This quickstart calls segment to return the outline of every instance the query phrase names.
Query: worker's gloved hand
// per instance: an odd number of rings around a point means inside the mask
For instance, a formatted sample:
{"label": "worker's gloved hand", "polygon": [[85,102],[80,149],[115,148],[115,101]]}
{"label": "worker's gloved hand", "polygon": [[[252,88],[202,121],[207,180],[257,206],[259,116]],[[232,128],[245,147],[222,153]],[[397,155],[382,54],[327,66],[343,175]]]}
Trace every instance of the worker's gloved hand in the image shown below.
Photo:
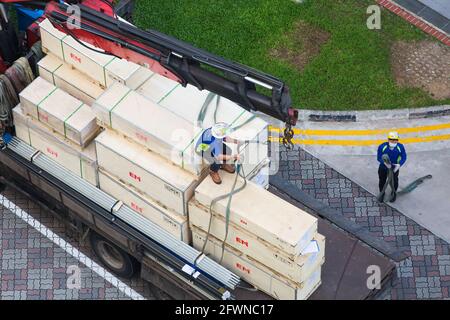
{"label": "worker's gloved hand", "polygon": [[387,167],[385,168],[391,169],[392,165],[388,163],[384,163],[384,165]]}
{"label": "worker's gloved hand", "polygon": [[394,164],[394,168],[393,170],[394,174],[396,172],[400,169],[400,164]]}

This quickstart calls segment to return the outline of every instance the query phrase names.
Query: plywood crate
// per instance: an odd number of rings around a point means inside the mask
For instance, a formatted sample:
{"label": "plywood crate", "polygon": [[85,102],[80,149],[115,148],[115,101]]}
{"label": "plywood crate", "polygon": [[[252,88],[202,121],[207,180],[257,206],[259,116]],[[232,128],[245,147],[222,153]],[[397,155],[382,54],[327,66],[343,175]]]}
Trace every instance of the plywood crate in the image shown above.
{"label": "plywood crate", "polygon": [[199,178],[172,164],[157,154],[150,151],[122,136],[110,130],[105,130],[95,139],[98,162],[99,166],[105,169],[125,183],[134,187],[141,192],[156,200],[164,206],[182,215],[187,215],[188,210],[187,205],[187,201],[193,196],[194,190],[200,181]]}
{"label": "plywood crate", "polygon": [[[195,87],[191,85],[183,87],[176,82],[159,75],[155,75],[142,85],[138,90],[141,94],[171,111],[188,121],[191,124],[200,126],[205,129],[210,127],[216,122],[225,122],[237,129],[229,136],[241,141],[252,141],[242,147],[239,153],[243,154],[243,168],[246,175],[254,171],[261,162],[268,157],[268,124],[260,118],[253,118],[253,115],[235,103],[225,98],[220,97],[217,104],[217,96],[211,100],[207,107],[202,124],[198,123],[200,113],[210,92],[206,90],[199,90]],[[234,152],[238,151],[235,147]]]}
{"label": "plywood crate", "polygon": [[52,54],[48,54],[38,62],[39,74],[41,77],[50,82],[59,88],[88,105],[91,106],[96,99],[104,92],[104,89],[99,85],[95,83],[95,81],[68,64],[64,62]]}
{"label": "plywood crate", "polygon": [[[277,299],[282,300],[305,300],[321,285],[321,267],[323,261],[318,264],[316,268],[305,281],[300,284],[289,280],[281,275],[276,271],[267,267],[239,251],[232,248],[226,244],[224,251],[222,265],[242,278],[260,290]],[[219,262],[222,255],[222,243],[216,238],[209,236],[205,251],[212,259]],[[198,250],[202,249],[206,239],[206,233],[195,227],[192,230],[193,246]]]}
{"label": "plywood crate", "polygon": [[175,81],[161,75],[155,73],[135,90],[150,100],[154,102],[158,103],[168,94],[179,86],[179,83]]}
{"label": "plywood crate", "polygon": [[93,136],[97,133],[99,128],[97,124],[95,115],[88,106],[83,103],[62,90],[53,86],[53,89],[43,98],[39,97],[36,99],[34,90],[39,90],[42,86],[46,91],[49,85],[43,84],[38,77],[38,86],[33,85],[35,81],[21,92],[21,97],[25,98],[29,103],[21,106],[27,115],[37,116],[38,120],[48,125],[67,138],[82,146],[84,146],[92,140]]}
{"label": "plywood crate", "polygon": [[47,18],[40,23],[40,30],[41,34],[43,51],[46,53],[50,52],[65,62],[73,66],[93,79],[99,84],[106,87],[117,81],[121,82],[134,89],[141,85],[153,72],[136,64],[123,59],[96,51],[104,51],[83,41],[83,45],[69,36],[57,30]]}
{"label": "plywood crate", "polygon": [[[48,156],[58,163],[95,186],[99,185],[98,184],[97,165],[95,151],[95,145],[92,143],[83,149],[55,131],[29,116],[26,116],[19,105],[13,109],[14,125],[15,123],[17,136],[21,139]],[[18,127],[19,131],[17,132]]]}
{"label": "plywood crate", "polygon": [[[233,223],[230,223],[227,236],[226,243],[236,249],[274,270],[293,281],[300,283],[306,280],[312,272],[317,266],[318,262],[323,261],[325,250],[325,239],[321,234],[316,234],[313,241],[317,243],[319,247],[319,252],[305,254],[300,256],[285,253],[267,242],[250,233],[246,230]],[[209,208],[204,207],[192,198],[189,203],[189,223],[205,232],[209,230],[209,224],[211,220],[210,234],[221,241],[225,238],[226,232],[226,225],[225,218],[213,212],[212,217],[209,213]]]}
{"label": "plywood crate", "polygon": [[20,139],[28,144],[30,144],[30,137],[28,125],[26,120],[26,116],[23,113],[20,104],[14,108],[12,113],[14,122],[16,136]]}
{"label": "plywood crate", "polygon": [[139,214],[157,224],[170,233],[179,240],[189,243],[191,239],[187,216],[180,215],[164,207],[160,204],[131,186],[127,185],[103,169],[99,169],[99,185],[100,189],[121,201]]}
{"label": "plywood crate", "polygon": [[52,84],[40,77],[37,77],[33,82],[29,84],[26,88],[19,93],[20,102],[22,110],[27,114],[31,115],[36,119],[38,119],[38,111],[36,105],[45,99],[49,95],[56,90],[56,87]]}
{"label": "plywood crate", "polygon": [[[230,221],[242,227],[273,245],[281,250],[294,255],[299,255],[309,244],[317,232],[317,219],[304,211],[283,200],[275,195],[249,181],[246,187],[241,191],[233,196],[231,206]],[[208,207],[213,199],[219,196],[229,193],[234,182],[235,174],[221,173],[222,180],[222,184],[218,185],[214,183],[210,177],[205,178],[195,190],[195,197],[198,202],[207,207]],[[226,198],[215,203],[213,210],[220,215],[225,216],[228,199]],[[236,188],[243,184],[243,179],[239,177]]]}
{"label": "plywood crate", "polygon": [[45,19],[39,23],[41,40],[42,48],[43,53],[51,53],[56,56],[62,60],[64,60],[64,55],[62,43],[63,39],[67,37],[66,34],[56,29],[51,23],[48,19]]}
{"label": "plywood crate", "polygon": [[93,108],[98,118],[103,125],[113,129],[125,135],[184,169],[198,176],[202,174],[204,167],[201,157],[195,154],[195,142],[197,138],[201,133],[201,129],[192,125],[184,119],[151,101],[127,87],[119,83],[115,83],[94,103]]}
{"label": "plywood crate", "polygon": [[154,75],[154,72],[147,68],[123,59],[116,58],[110,63],[106,67],[106,86],[109,87],[116,81],[134,90],[141,86],[142,84]]}

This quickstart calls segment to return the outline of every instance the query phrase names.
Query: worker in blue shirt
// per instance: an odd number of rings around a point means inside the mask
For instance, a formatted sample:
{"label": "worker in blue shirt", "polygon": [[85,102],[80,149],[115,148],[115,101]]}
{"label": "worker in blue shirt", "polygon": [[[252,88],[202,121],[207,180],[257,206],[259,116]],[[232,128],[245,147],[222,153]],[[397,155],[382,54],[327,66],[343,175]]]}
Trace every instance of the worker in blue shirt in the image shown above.
{"label": "worker in blue shirt", "polygon": [[232,155],[232,150],[224,142],[239,144],[238,140],[231,138],[228,136],[231,132],[231,127],[225,123],[217,123],[212,127],[204,130],[197,142],[195,149],[196,153],[206,159],[210,164],[210,175],[213,181],[217,184],[221,184],[222,180],[218,172],[222,169],[229,173],[235,173],[235,165],[233,164],[225,163],[228,161],[237,161],[241,159],[239,154]]}
{"label": "worker in blue shirt", "polygon": [[[399,143],[399,136],[397,132],[393,131],[388,133],[388,141],[383,143],[378,147],[377,158],[380,165],[378,170],[379,180],[379,188],[380,192],[382,192],[388,176],[388,170],[393,169],[394,190],[392,190],[392,196],[390,202],[394,202],[396,199],[396,193],[398,188],[399,180],[399,170],[401,166],[403,166],[407,159],[407,155],[403,144]],[[382,158],[384,154],[388,155],[390,160],[390,164],[384,162]],[[384,194],[381,194],[379,198],[384,199]]]}

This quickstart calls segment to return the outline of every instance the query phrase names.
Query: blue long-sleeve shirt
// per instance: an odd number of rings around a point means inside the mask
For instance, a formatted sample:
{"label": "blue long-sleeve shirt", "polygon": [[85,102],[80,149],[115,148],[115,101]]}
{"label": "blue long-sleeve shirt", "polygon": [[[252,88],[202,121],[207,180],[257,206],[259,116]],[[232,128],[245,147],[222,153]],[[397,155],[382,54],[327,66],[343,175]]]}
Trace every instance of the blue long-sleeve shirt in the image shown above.
{"label": "blue long-sleeve shirt", "polygon": [[397,143],[397,146],[391,150],[389,147],[389,143],[387,142],[383,142],[378,148],[377,157],[378,161],[380,164],[380,166],[384,166],[384,163],[382,159],[383,154],[387,154],[388,155],[391,162],[391,164],[400,164],[400,166],[403,166],[407,159],[407,155],[404,147],[402,143]]}

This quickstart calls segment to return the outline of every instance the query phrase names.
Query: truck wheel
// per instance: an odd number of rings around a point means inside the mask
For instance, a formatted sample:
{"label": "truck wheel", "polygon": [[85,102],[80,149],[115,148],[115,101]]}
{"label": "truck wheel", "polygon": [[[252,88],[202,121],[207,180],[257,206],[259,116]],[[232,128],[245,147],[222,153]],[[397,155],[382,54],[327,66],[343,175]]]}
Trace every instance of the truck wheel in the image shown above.
{"label": "truck wheel", "polygon": [[132,278],[139,268],[139,264],[136,259],[128,254],[123,250],[103,237],[94,232],[91,232],[90,237],[90,242],[93,249],[95,253],[102,263],[109,269],[113,272],[120,277],[126,278],[128,279]]}

